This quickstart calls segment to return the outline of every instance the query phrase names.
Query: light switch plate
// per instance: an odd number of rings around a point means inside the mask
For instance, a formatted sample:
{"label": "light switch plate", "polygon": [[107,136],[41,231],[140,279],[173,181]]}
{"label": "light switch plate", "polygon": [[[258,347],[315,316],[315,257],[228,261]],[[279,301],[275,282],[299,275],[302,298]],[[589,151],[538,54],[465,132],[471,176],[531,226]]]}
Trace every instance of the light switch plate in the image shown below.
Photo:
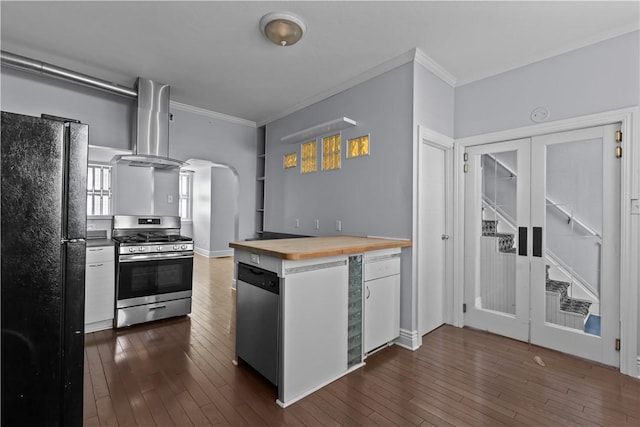
{"label": "light switch plate", "polygon": [[632,199],[631,202],[631,214],[636,215],[640,215],[640,199]]}
{"label": "light switch plate", "polygon": [[259,264],[259,255],[257,254],[252,253],[251,255],[250,253],[250,258],[251,262],[255,264]]}

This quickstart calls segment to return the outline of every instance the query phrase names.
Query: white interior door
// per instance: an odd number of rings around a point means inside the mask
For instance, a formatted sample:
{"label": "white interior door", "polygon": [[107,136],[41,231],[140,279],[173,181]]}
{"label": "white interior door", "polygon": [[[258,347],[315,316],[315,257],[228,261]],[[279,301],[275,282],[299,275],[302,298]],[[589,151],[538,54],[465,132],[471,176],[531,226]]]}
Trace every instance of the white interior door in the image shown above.
{"label": "white interior door", "polygon": [[445,322],[444,315],[446,281],[447,247],[449,238],[447,228],[447,178],[449,171],[447,164],[447,153],[449,149],[444,146],[423,141],[421,146],[419,211],[420,219],[418,226],[420,254],[419,279],[420,287],[418,293],[419,302],[418,319],[418,328],[421,336],[433,330]]}
{"label": "white interior door", "polygon": [[615,154],[615,135],[619,125],[609,125],[532,138],[532,213],[533,250],[531,260],[531,299],[532,317],[531,342],[610,365],[619,366],[619,354],[616,350],[616,340],[619,336],[620,224],[620,161]]}
{"label": "white interior door", "polygon": [[529,227],[530,215],[530,139],[512,141],[471,147],[466,150],[465,155],[467,172],[465,176],[465,261],[464,278],[465,324],[477,328],[520,340],[528,340],[529,330],[529,273],[528,244],[526,231]]}

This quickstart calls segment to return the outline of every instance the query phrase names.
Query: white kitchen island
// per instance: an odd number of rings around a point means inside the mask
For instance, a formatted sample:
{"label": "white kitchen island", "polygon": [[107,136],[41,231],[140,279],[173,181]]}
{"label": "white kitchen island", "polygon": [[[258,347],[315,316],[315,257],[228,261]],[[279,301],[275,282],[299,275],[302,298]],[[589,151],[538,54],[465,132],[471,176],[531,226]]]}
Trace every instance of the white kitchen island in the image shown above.
{"label": "white kitchen island", "polygon": [[[235,251],[236,275],[240,264],[276,273],[279,279],[278,387],[278,405],[285,407],[363,365],[365,352],[394,340],[399,334],[400,251],[402,247],[410,247],[411,241],[361,237],[337,236],[234,242],[229,244]],[[381,296],[374,305],[366,305],[378,288]],[[363,325],[374,325],[375,331],[363,332]],[[377,284],[370,288],[367,283]]]}

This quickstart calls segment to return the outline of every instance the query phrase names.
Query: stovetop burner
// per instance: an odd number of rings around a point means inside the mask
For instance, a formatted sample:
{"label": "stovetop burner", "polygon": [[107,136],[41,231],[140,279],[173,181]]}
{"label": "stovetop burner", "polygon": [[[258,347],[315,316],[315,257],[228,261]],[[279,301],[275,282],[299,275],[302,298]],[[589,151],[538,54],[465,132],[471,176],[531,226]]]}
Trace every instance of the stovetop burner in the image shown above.
{"label": "stovetop burner", "polygon": [[166,235],[151,233],[138,233],[136,234],[119,236],[112,238],[120,243],[132,243],[139,244],[143,243],[184,242],[188,242],[192,241],[192,238],[186,236],[178,235]]}

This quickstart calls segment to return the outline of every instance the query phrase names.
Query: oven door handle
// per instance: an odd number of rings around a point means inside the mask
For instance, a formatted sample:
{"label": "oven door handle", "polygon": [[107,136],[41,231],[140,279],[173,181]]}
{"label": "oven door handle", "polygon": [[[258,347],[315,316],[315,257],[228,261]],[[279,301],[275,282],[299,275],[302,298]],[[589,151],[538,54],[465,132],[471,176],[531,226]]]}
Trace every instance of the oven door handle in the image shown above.
{"label": "oven door handle", "polygon": [[181,253],[165,253],[149,254],[127,255],[119,255],[118,261],[122,263],[131,262],[161,260],[165,259],[169,260],[178,259],[193,259],[193,252],[189,252],[185,253],[183,252]]}

